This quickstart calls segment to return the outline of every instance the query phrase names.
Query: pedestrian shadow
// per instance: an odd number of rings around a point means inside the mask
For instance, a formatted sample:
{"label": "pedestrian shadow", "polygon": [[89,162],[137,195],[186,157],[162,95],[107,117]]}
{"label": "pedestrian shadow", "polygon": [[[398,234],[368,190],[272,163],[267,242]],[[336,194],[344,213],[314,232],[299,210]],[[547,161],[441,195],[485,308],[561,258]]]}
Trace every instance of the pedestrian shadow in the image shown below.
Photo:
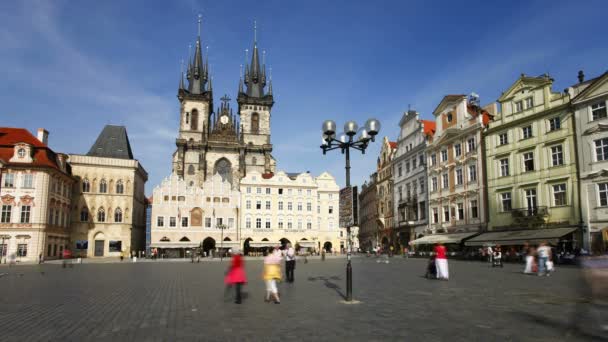
{"label": "pedestrian shadow", "polygon": [[576,323],[578,322],[572,320],[565,325],[561,321],[544,316],[522,311],[517,312],[512,311],[508,313],[514,316],[518,319],[527,322],[532,322],[539,325],[543,325],[549,327],[559,330],[567,337],[571,337],[575,336],[581,338],[597,341],[599,340],[604,341],[608,341],[608,335],[599,336],[592,331],[588,331],[587,329],[583,329]]}
{"label": "pedestrian shadow", "polygon": [[308,281],[314,282],[318,281],[322,281],[324,286],[335,291],[339,296],[343,298],[343,300],[346,300],[346,296],[341,290],[340,286],[333,282],[331,281],[341,280],[341,277],[335,276],[327,277],[323,276],[320,276],[316,277],[308,277]]}

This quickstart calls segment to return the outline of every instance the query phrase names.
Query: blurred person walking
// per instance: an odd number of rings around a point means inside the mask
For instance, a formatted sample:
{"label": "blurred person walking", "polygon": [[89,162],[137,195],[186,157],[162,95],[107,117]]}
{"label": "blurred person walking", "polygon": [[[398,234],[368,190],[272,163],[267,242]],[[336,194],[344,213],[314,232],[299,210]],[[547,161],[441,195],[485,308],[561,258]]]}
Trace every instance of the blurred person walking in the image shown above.
{"label": "blurred person walking", "polygon": [[441,243],[437,243],[434,248],[437,278],[438,279],[449,280],[449,274],[447,258],[446,247]]}
{"label": "blurred person walking", "polygon": [[294,281],[294,273],[296,261],[295,249],[292,247],[290,243],[288,243],[285,255],[285,259],[286,277],[288,283],[293,283]]}
{"label": "blurred person walking", "polygon": [[537,249],[536,253],[538,257],[538,276],[540,276],[544,275],[549,276],[549,273],[547,269],[547,261],[550,260],[551,254],[551,249],[547,244],[546,242],[542,242],[538,248]]}
{"label": "blurred person walking", "polygon": [[527,243],[524,250],[525,254],[525,266],[524,273],[527,274],[533,274],[534,272],[534,266],[536,250],[533,246],[528,246]]}
{"label": "blurred person walking", "polygon": [[281,253],[278,247],[275,247],[273,252],[269,253],[264,259],[264,267],[263,278],[265,282],[266,288],[266,292],[265,301],[269,302],[273,299],[275,304],[280,304],[280,300],[278,292],[277,283],[282,278],[281,273],[281,269],[280,265],[282,260]]}
{"label": "blurred person walking", "polygon": [[242,300],[241,290],[243,285],[247,282],[245,269],[244,266],[244,261],[240,253],[241,252],[235,252],[232,257],[230,267],[227,272],[225,278],[225,284],[229,287],[235,286],[235,304],[241,304]]}

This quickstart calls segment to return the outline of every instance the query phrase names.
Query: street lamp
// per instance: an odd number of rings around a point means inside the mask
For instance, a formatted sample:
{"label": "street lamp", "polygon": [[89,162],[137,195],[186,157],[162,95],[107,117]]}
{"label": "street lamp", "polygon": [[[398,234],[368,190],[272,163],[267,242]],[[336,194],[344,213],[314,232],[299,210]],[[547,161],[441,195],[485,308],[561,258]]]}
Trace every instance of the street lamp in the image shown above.
{"label": "street lamp", "polygon": [[[381,125],[378,120],[372,118],[367,120],[364,127],[360,129],[355,121],[349,121],[344,124],[344,133],[339,133],[336,139],[336,123],[331,120],[324,121],[322,125],[322,141],[321,148],[324,155],[329,151],[339,149],[345,154],[346,162],[345,171],[346,169],[346,187],[350,187],[350,148],[361,151],[363,155],[370,141],[375,142],[375,136],[379,133]],[[352,301],[352,286],[351,243],[351,226],[347,227],[347,240],[348,248],[347,255],[346,284],[347,290],[346,301]],[[358,134],[357,138],[354,137]]]}
{"label": "street lamp", "polygon": [[220,261],[224,260],[223,259],[223,233],[224,229],[227,229],[227,226],[223,224],[220,224],[216,225],[216,227],[221,230],[221,234],[220,249]]}

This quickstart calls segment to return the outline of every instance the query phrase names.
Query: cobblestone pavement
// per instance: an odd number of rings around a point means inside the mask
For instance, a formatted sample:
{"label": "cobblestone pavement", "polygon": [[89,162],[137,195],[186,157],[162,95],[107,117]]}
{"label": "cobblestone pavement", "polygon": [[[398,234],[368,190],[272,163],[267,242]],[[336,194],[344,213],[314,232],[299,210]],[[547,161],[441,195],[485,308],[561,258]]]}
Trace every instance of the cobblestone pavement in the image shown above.
{"label": "cobblestone pavement", "polygon": [[271,340],[328,341],[466,341],[582,341],[599,339],[574,328],[588,322],[589,303],[576,268],[559,268],[550,278],[521,275],[521,265],[507,265],[502,269],[492,269],[487,263],[450,261],[450,281],[427,280],[423,276],[427,260],[392,258],[389,264],[377,263],[375,257],[353,259],[354,298],[362,303],[351,305],[341,303],[341,295],[345,290],[345,259],[297,262],[295,284],[279,284],[283,302],[279,305],[263,303],[264,286],[261,280],[262,262],[254,259],[246,262],[250,283],[244,288],[248,295],[241,306],[224,296],[223,276],[229,261],[208,263],[159,263],[83,264],[64,269],[59,265],[0,267],[0,333],[3,341],[81,341],[94,340],[133,341],[267,341]]}

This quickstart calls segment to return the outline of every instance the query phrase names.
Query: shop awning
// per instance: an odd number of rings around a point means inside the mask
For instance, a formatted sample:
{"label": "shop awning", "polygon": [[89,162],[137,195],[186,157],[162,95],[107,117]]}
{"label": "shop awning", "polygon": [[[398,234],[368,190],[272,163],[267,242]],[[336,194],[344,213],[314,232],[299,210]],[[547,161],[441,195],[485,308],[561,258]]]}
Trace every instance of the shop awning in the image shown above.
{"label": "shop awning", "polygon": [[238,248],[240,247],[240,243],[237,241],[224,241],[222,242],[216,242],[216,248]]}
{"label": "shop awning", "polygon": [[317,243],[313,241],[298,241],[297,243],[300,247],[307,248],[313,248],[317,247]]}
{"label": "shop awning", "polygon": [[200,246],[200,244],[195,242],[154,242],[150,244],[150,247],[155,248],[195,248]]}
{"label": "shop awning", "polygon": [[260,247],[269,247],[280,246],[281,244],[280,242],[264,241],[257,242],[251,241],[249,243],[249,247],[259,248]]}
{"label": "shop awning", "polygon": [[488,244],[518,245],[522,245],[527,242],[535,244],[544,241],[553,244],[557,243],[561,237],[562,237],[579,229],[570,227],[568,228],[557,228],[526,230],[491,232],[484,233],[465,242],[465,246],[480,246]]}
{"label": "shop awning", "polygon": [[454,243],[460,243],[462,240],[475,235],[476,233],[452,233],[450,234],[437,234],[425,236],[421,238],[411,241],[410,244],[417,245],[430,244],[441,243],[445,244]]}

